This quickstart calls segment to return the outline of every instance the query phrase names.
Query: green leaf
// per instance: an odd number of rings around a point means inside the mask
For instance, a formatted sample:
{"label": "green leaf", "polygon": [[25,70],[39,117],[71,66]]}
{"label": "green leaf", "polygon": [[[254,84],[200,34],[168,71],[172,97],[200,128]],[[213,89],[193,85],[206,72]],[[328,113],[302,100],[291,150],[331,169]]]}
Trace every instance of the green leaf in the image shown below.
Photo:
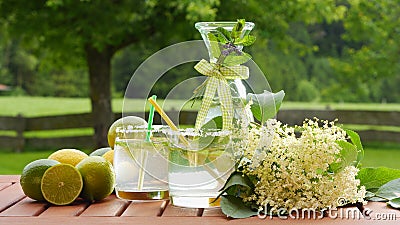
{"label": "green leaf", "polygon": [[258,212],[257,211],[253,211],[250,207],[245,205],[242,200],[243,199],[233,196],[228,196],[230,195],[226,196],[222,196],[221,203],[221,209],[224,214],[229,217],[236,218],[245,218],[253,216],[258,214]]}
{"label": "green leaf", "polygon": [[223,120],[221,115],[219,115],[207,121],[206,122],[202,127],[202,129],[222,129]]}
{"label": "green leaf", "polygon": [[367,198],[366,196],[366,200],[374,202],[387,202],[387,199],[382,198],[374,196],[373,197],[369,197]]}
{"label": "green leaf", "polygon": [[169,160],[175,164],[183,166],[189,166],[189,162],[187,158],[184,157],[184,153],[180,150],[173,149],[175,150],[169,150]]}
{"label": "green leaf", "polygon": [[355,165],[357,162],[357,156],[358,152],[356,146],[346,141],[340,140],[336,141],[336,142],[341,148],[341,150],[337,158],[341,158],[339,162],[331,163],[329,166],[329,171],[335,173],[341,170],[350,165]]}
{"label": "green leaf", "polygon": [[400,196],[399,198],[395,198],[389,201],[387,204],[392,207],[398,209],[400,209]]}
{"label": "green leaf", "polygon": [[261,94],[255,94],[249,93],[247,96],[247,101],[253,100],[253,104],[251,106],[251,110],[255,118],[261,122],[262,125],[267,119],[272,118],[276,115],[280,107],[282,102],[285,95],[285,92],[282,90],[276,93],[274,93],[264,90],[265,91]]}
{"label": "green leaf", "polygon": [[256,38],[256,37],[251,35],[247,35],[243,37],[243,38],[236,41],[235,42],[234,44],[237,45],[249,46],[253,44],[255,42]]}
{"label": "green leaf", "polygon": [[351,130],[347,129],[345,129],[345,130],[347,134],[350,138],[351,142],[357,147],[358,154],[357,155],[357,165],[358,165],[360,161],[364,158],[364,151],[359,135],[355,132]]}
{"label": "green leaf", "polygon": [[231,33],[231,37],[234,39],[239,38],[241,35],[241,33],[245,25],[245,19],[238,19],[236,24],[234,26]]}
{"label": "green leaf", "polygon": [[233,186],[238,185],[243,186],[249,189],[253,189],[254,188],[254,184],[251,181],[247,176],[240,172],[233,172],[227,180],[225,184],[221,190],[221,192],[223,192]]}
{"label": "green leaf", "polygon": [[217,38],[214,34],[210,33],[208,34],[208,38],[210,41],[210,47],[211,53],[213,57],[217,58],[221,55],[221,51],[219,45],[218,39]]}
{"label": "green leaf", "polygon": [[232,53],[226,57],[223,63],[224,66],[232,66],[239,65],[245,63],[251,59],[251,55],[248,54],[244,52],[241,52],[241,55],[237,55],[236,53]]}
{"label": "green leaf", "polygon": [[226,193],[227,194],[232,196],[236,196],[238,197],[242,195],[249,195],[253,193],[254,185],[253,183],[247,175],[245,175],[241,172],[234,171],[227,180],[224,185],[220,190],[220,194],[217,197],[217,198],[221,196]]}
{"label": "green leaf", "polygon": [[365,199],[369,201],[380,202],[386,202],[387,200],[383,198],[377,197],[376,196],[374,192],[366,191],[365,198]]}
{"label": "green leaf", "polygon": [[360,169],[356,178],[360,180],[360,185],[365,186],[366,190],[373,192],[376,192],[381,186],[390,181],[396,179],[400,178],[400,170],[398,169],[394,169],[385,167],[381,167],[375,168],[370,167],[368,168],[364,168]]}
{"label": "green leaf", "polygon": [[353,144],[357,146],[358,149],[363,149],[363,147],[359,136],[356,132],[349,129],[345,129],[345,130],[347,134],[350,138]]}
{"label": "green leaf", "polygon": [[351,165],[355,165],[357,160],[358,151],[356,146],[346,141],[338,140],[340,141],[336,141],[341,148],[340,155],[345,164],[344,163],[344,167]]}
{"label": "green leaf", "polygon": [[398,179],[392,180],[385,184],[381,186],[375,194],[376,194],[376,196],[390,200],[400,197],[400,178]]}
{"label": "green leaf", "polygon": [[341,170],[342,168],[343,170],[343,164],[340,162],[336,163],[331,163],[329,166],[329,172],[335,173]]}
{"label": "green leaf", "polygon": [[218,27],[217,29],[216,27],[217,32],[219,32],[219,35],[222,35],[226,41],[226,42],[230,41],[228,42],[232,41],[231,34],[230,32],[222,27]]}
{"label": "green leaf", "polygon": [[230,33],[229,35],[229,39],[226,35],[225,31],[222,30],[226,30],[224,28],[220,27],[218,27],[215,32],[211,33],[216,37],[216,41],[220,43],[225,44],[229,42],[230,40]]}

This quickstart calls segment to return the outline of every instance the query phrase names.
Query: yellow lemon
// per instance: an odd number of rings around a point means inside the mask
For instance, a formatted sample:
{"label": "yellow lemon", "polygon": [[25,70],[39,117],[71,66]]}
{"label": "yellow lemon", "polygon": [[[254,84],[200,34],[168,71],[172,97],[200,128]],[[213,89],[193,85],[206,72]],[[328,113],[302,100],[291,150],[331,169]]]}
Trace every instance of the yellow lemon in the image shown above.
{"label": "yellow lemon", "polygon": [[114,150],[109,150],[111,151],[108,151],[101,156],[106,159],[108,161],[113,165],[114,154]]}
{"label": "yellow lemon", "polygon": [[48,158],[48,159],[52,159],[57,161],[61,163],[69,164],[73,166],[77,165],[79,162],[88,157],[89,156],[85,153],[79,150],[75,149],[61,149],[51,154]]}
{"label": "yellow lemon", "polygon": [[126,127],[130,126],[134,127],[141,126],[147,126],[147,123],[143,118],[135,116],[125,116],[127,117],[123,117],[117,120],[110,126],[107,137],[108,139],[109,146],[112,148],[114,148],[115,141],[116,135],[116,128],[119,127],[123,126]]}

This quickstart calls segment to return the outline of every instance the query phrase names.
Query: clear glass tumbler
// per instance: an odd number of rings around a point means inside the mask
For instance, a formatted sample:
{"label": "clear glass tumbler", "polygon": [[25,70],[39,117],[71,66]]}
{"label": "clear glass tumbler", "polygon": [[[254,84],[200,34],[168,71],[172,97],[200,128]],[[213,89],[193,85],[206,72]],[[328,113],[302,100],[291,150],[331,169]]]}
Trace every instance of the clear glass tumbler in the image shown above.
{"label": "clear glass tumbler", "polygon": [[221,189],[234,168],[233,152],[230,133],[229,131],[211,130],[197,132],[193,129],[186,129],[178,131],[168,130],[166,133],[168,138],[169,148],[169,169],[168,173],[169,179],[169,191],[172,204],[176,206],[195,208],[208,208],[221,206],[216,198],[219,194],[219,190]]}
{"label": "clear glass tumbler", "polygon": [[[116,177],[116,186],[115,188],[116,194],[119,198],[129,200],[161,200],[169,198],[168,185],[168,157],[167,140],[163,132],[164,126],[154,126],[149,132],[146,127],[119,127],[116,129],[117,135],[114,148],[114,165]],[[146,137],[150,134],[150,138]]]}

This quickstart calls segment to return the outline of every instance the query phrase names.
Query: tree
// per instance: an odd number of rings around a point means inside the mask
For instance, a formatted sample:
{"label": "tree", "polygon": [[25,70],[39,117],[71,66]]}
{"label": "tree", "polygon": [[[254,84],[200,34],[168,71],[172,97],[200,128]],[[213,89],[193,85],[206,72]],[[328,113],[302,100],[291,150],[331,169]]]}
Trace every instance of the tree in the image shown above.
{"label": "tree", "polygon": [[[392,79],[396,84],[396,77],[400,72],[400,44],[398,40],[400,40],[400,31],[399,33],[400,22],[399,18],[400,12],[399,0],[386,0],[366,1],[348,0],[349,9],[344,22],[345,33],[343,35],[343,39],[356,44],[344,46],[342,57],[338,58],[332,58],[331,62],[343,84],[347,84],[347,87],[353,89],[367,89],[372,94],[371,98],[376,98],[373,94],[374,89],[387,79]],[[394,99],[385,97],[389,94],[382,93],[382,101]],[[389,91],[384,89],[384,85],[382,85],[382,92]]]}
{"label": "tree", "polygon": [[179,32],[186,27],[192,28],[194,20],[212,20],[215,16],[216,11],[214,7],[218,4],[218,0],[194,1],[158,1],[154,0],[142,1],[116,0],[100,0],[96,1],[86,0],[77,1],[71,0],[50,0],[24,1],[0,0],[0,22],[8,28],[11,36],[21,38],[32,49],[36,49],[38,54],[44,49],[53,53],[49,56],[57,56],[57,60],[67,64],[82,61],[86,62],[89,75],[89,83],[90,87],[89,94],[91,100],[96,147],[107,145],[106,135],[109,127],[113,120],[113,115],[111,105],[111,59],[117,51],[129,45],[137,45],[144,41],[151,41],[165,44]]}

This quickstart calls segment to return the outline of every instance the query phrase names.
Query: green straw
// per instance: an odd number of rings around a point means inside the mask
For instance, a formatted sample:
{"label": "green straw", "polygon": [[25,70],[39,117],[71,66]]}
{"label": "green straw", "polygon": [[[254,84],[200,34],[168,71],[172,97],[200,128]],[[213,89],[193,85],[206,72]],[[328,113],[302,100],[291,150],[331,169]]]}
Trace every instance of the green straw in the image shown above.
{"label": "green straw", "polygon": [[[146,141],[149,142],[150,142],[151,132],[153,122],[154,114],[155,109],[153,105],[150,105],[150,108],[148,120],[148,131],[146,137]],[[152,95],[151,99],[152,98],[155,101],[157,97],[156,95]]]}
{"label": "green straw", "polygon": [[[143,188],[144,178],[144,169],[146,166],[147,159],[148,155],[148,153],[146,149],[141,149],[141,161],[139,173],[138,182],[138,189],[140,192]],[[145,141],[147,142],[151,142],[150,138],[152,133],[151,132],[153,122],[154,112],[154,107],[155,106],[151,105],[149,114],[147,132]],[[156,100],[157,96],[155,95],[154,94],[151,98],[154,100]]]}

